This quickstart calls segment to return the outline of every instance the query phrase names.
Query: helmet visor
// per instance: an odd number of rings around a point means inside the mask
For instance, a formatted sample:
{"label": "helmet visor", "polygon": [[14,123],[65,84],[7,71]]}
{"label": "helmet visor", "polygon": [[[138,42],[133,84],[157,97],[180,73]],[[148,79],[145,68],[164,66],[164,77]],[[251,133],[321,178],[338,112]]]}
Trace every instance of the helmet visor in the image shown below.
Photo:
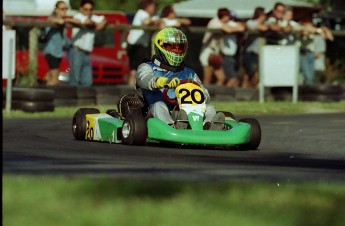
{"label": "helmet visor", "polygon": [[164,42],[161,46],[164,50],[174,53],[178,54],[182,54],[186,53],[187,47],[187,43],[174,43]]}

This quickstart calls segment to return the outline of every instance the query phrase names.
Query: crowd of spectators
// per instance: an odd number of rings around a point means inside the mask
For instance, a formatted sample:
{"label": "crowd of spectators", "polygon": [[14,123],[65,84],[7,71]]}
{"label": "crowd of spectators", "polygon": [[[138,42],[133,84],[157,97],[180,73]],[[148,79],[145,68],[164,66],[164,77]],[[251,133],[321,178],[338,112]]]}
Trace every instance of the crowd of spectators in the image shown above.
{"label": "crowd of spectators", "polygon": [[[204,85],[215,84],[230,87],[257,87],[259,80],[259,58],[260,48],[265,45],[297,45],[300,50],[300,67],[304,84],[313,84],[321,80],[322,74],[325,70],[325,62],[326,40],[333,40],[332,34],[328,28],[314,25],[310,17],[300,21],[294,21],[293,10],[282,3],[277,2],[269,13],[262,7],[255,8],[252,18],[244,21],[237,19],[229,8],[219,8],[216,16],[208,22],[207,28],[219,30],[218,32],[208,31],[203,36],[199,59],[202,69],[202,81]],[[59,26],[50,27],[46,28],[46,36],[49,37],[44,49],[44,53],[51,70],[47,73],[47,85],[58,85],[58,70],[62,55],[62,51],[67,48],[70,64],[70,85],[92,86],[92,73],[89,55],[93,48],[96,30],[104,29],[107,20],[102,16],[96,16],[92,11],[95,3],[91,0],[81,0],[79,13],[70,19],[65,19],[65,12],[68,6],[62,1],[57,2],[49,21]],[[180,27],[192,25],[191,20],[177,17],[174,8],[170,5],[163,8],[159,17],[157,13],[156,0],[140,0],[139,8],[134,17],[132,24],[139,26],[156,26],[162,29],[166,27]],[[152,31],[143,29],[131,29],[127,37],[127,52],[129,59],[130,71],[127,84],[134,85],[138,65],[152,56]],[[75,25],[72,34],[72,39],[68,40],[64,34],[64,26],[67,22]]]}
{"label": "crowd of spectators", "polygon": [[[299,47],[300,51],[300,70],[303,76],[303,84],[311,85],[322,81],[322,74],[325,70],[325,62],[326,40],[333,41],[333,37],[330,31],[327,27],[319,27],[312,23],[312,18],[306,18],[298,22],[293,20],[293,10],[282,3],[278,2],[270,12],[266,13],[263,7],[256,7],[252,18],[243,22],[234,22],[230,9],[225,13],[224,8],[218,9],[218,17],[211,20],[208,26],[209,28],[216,28],[217,26],[209,26],[218,20],[222,26],[218,26],[223,31],[220,35],[211,37],[212,41],[205,38],[203,44],[207,44],[221,53],[223,63],[222,66],[224,70],[226,79],[223,82],[222,68],[218,69],[218,64],[213,65],[214,73],[217,79],[215,84],[223,84],[230,87],[257,87],[259,80],[259,58],[260,48],[265,45],[295,45]],[[211,51],[206,57],[204,47],[200,55],[200,60],[204,68],[204,74],[203,79],[206,84],[210,83],[210,73],[205,66],[211,66],[207,62],[207,58],[212,55]],[[243,33],[242,44],[238,49],[236,38],[238,33]],[[232,42],[229,42],[229,37],[232,37]],[[224,14],[227,14],[226,19],[224,19]],[[234,65],[240,65],[240,67],[234,67]],[[235,68],[243,69],[235,71]],[[227,29],[227,27],[232,27],[232,29]],[[317,70],[318,77],[315,75]]]}
{"label": "crowd of spectators", "polygon": [[[297,45],[300,50],[300,70],[303,76],[303,84],[314,84],[321,80],[320,76],[325,69],[325,62],[326,40],[333,41],[333,36],[327,27],[321,27],[312,23],[312,18],[306,18],[300,21],[294,21],[293,9],[278,1],[270,12],[265,12],[264,7],[259,7],[255,8],[252,18],[245,21],[236,19],[230,8],[218,8],[217,16],[211,19],[207,25],[207,28],[218,29],[222,32],[206,32],[203,37],[199,60],[202,66],[202,81],[206,85],[213,83],[230,87],[257,87],[259,80],[259,58],[260,48],[265,45]],[[191,25],[190,20],[182,18],[177,18],[172,6],[167,6],[162,10],[161,17],[156,19],[159,23],[160,27],[173,26],[177,27]],[[140,2],[150,2],[155,5],[155,0],[143,0]],[[135,61],[141,61],[145,59],[139,59],[136,54]]]}

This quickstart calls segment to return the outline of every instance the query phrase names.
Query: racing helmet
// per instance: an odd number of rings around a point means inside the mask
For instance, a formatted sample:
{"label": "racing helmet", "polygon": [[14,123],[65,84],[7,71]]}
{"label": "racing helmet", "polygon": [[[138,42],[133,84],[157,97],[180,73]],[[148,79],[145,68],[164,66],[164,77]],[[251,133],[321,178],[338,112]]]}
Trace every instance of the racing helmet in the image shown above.
{"label": "racing helmet", "polygon": [[183,32],[178,29],[171,27],[162,30],[157,33],[154,39],[154,51],[156,56],[163,62],[168,65],[178,67],[183,61],[187,51],[188,45],[187,38]]}

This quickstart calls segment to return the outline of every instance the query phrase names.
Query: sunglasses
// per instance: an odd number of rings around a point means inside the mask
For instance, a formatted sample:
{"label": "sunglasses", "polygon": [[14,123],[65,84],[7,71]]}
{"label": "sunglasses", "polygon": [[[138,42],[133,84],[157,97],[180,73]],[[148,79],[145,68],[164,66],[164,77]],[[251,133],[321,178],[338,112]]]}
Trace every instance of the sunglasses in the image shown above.
{"label": "sunglasses", "polygon": [[57,8],[60,10],[62,10],[65,11],[69,9],[66,7],[62,8]]}

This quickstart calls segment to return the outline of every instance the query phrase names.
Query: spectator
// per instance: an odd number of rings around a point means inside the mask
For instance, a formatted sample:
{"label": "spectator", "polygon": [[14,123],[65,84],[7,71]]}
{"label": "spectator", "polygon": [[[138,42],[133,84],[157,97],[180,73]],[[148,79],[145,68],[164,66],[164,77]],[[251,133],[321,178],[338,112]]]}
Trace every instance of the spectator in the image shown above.
{"label": "spectator", "polygon": [[[222,56],[222,49],[224,45],[223,34],[208,32],[206,32],[203,38],[202,44],[202,48],[199,59],[203,68],[203,84],[208,86],[211,82],[213,74],[215,75],[217,80],[216,83],[218,85],[223,85],[226,79],[226,77],[223,65]],[[226,33],[231,33],[234,29],[228,25],[231,16],[230,11],[226,8],[220,8],[217,13],[217,17],[215,17],[208,22],[207,28],[214,29],[219,29]]]}
{"label": "spectator", "polygon": [[168,27],[176,27],[187,26],[191,24],[191,22],[189,19],[185,18],[178,18],[177,19],[176,14],[172,6],[170,5],[163,8],[161,14],[161,18],[164,23],[165,26]]}
{"label": "spectator", "polygon": [[328,28],[324,26],[316,27],[312,22],[312,18],[307,18],[302,21],[302,26],[299,28],[301,35],[300,39],[297,44],[300,46],[300,61],[301,71],[304,78],[304,84],[312,85],[316,82],[315,74],[315,70],[319,71],[322,73],[325,69],[325,63],[324,54],[326,50],[326,45],[325,40],[333,41],[334,37]]}
{"label": "spectator", "polygon": [[103,29],[106,25],[106,21],[104,16],[98,16],[93,14],[94,2],[91,0],[81,0],[79,11],[74,17],[73,23],[82,27],[82,28],[73,27],[72,34],[73,37],[72,46],[69,53],[70,69],[70,79],[69,84],[77,86],[92,86],[92,69],[89,54],[92,52],[95,38],[95,31]]}
{"label": "spectator", "polygon": [[291,7],[287,7],[284,14],[282,21],[281,20],[280,26],[282,29],[284,33],[283,32],[283,37],[281,41],[280,42],[281,45],[295,45],[298,38],[295,32],[293,31],[300,30],[301,30],[301,27],[299,23],[293,20],[293,11]]}
{"label": "spectator", "polygon": [[259,80],[258,70],[259,60],[259,52],[261,47],[264,43],[263,36],[262,38],[261,32],[264,32],[268,30],[268,26],[265,24],[266,16],[265,9],[262,7],[255,8],[253,17],[246,22],[247,29],[250,31],[254,31],[253,34],[249,34],[246,40],[244,49],[243,60],[243,64],[245,71],[242,81],[242,87],[246,88],[249,87],[257,87]]}
{"label": "spectator", "polygon": [[61,60],[63,55],[63,51],[68,45],[70,40],[66,36],[64,30],[64,26],[66,22],[70,22],[72,19],[65,18],[68,7],[64,1],[57,1],[54,9],[52,15],[48,18],[48,22],[54,24],[55,26],[45,28],[45,37],[46,43],[43,52],[49,66],[50,71],[47,73],[46,78],[47,85],[59,85],[59,80],[58,78],[59,74],[59,68]]}
{"label": "spectator", "polygon": [[304,78],[304,84],[305,84],[309,85],[314,84],[315,78],[315,71],[314,67],[315,57],[315,49],[314,36],[315,36],[313,31],[314,26],[310,20],[305,20],[302,24],[304,29],[302,31],[301,29],[300,48],[300,65],[302,74]]}
{"label": "spectator", "polygon": [[326,43],[325,38],[321,35],[323,34],[316,34],[314,38],[315,54],[314,52],[315,58],[314,66],[316,78],[317,82],[324,82],[324,76],[323,76],[326,69],[325,61]]}
{"label": "spectator", "polygon": [[281,23],[282,23],[285,12],[286,7],[283,3],[279,2],[277,2],[274,6],[273,10],[272,11],[268,13],[267,18],[266,24],[267,24],[269,28],[268,32],[266,32],[266,44],[278,45],[281,42],[284,37],[283,31],[281,27]]}
{"label": "spectator", "polygon": [[[150,50],[151,42],[151,32],[140,29],[132,29],[129,33],[127,39],[127,51],[129,59],[130,68],[130,72],[128,82],[129,85],[134,85],[136,80],[136,70],[139,65],[146,59],[150,59],[151,55],[151,48]],[[146,26],[152,25],[156,26],[160,26],[161,22],[158,18],[154,17],[156,10],[156,4],[155,0],[141,0],[139,4],[139,9],[136,13],[133,20],[132,25],[141,26],[145,25]]]}
{"label": "spectator", "polygon": [[237,87],[239,84],[239,80],[237,75],[236,74],[236,64],[237,64],[235,55],[236,55],[238,47],[237,42],[237,36],[239,32],[244,32],[245,28],[244,24],[235,21],[230,11],[229,10],[230,18],[230,19],[227,24],[230,27],[226,33],[223,37],[223,46],[221,50],[223,57],[223,66],[227,80],[226,86],[231,87]]}

